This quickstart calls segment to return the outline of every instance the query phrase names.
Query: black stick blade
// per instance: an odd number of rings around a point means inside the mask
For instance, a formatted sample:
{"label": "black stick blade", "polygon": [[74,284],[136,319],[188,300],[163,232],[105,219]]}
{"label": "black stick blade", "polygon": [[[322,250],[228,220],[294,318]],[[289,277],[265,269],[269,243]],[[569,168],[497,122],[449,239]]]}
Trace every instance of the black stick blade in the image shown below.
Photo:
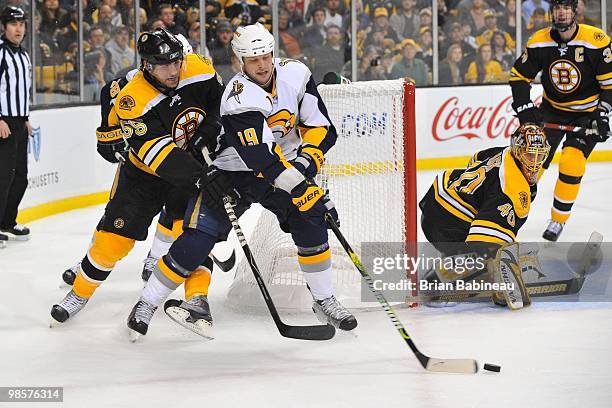
{"label": "black stick blade", "polygon": [[297,326],[288,325],[281,322],[280,321],[278,327],[280,334],[284,337],[305,340],[329,340],[335,336],[335,328],[331,325]]}

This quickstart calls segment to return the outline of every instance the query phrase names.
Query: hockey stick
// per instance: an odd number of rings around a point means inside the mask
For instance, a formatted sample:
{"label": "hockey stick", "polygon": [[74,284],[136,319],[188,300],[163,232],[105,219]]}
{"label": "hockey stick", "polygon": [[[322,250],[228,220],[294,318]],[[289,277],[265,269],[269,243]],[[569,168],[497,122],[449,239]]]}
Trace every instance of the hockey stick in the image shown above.
{"label": "hockey stick", "polygon": [[597,130],[584,127],[568,125],[564,125],[552,123],[545,122],[543,127],[549,129],[557,130],[565,132],[575,133],[582,134],[588,136],[597,134]]}
{"label": "hockey stick", "polygon": [[231,270],[235,266],[236,256],[234,248],[229,258],[227,260],[223,261],[219,260],[215,256],[211,254],[212,259],[214,262],[223,272],[227,272]]}
{"label": "hockey stick", "polygon": [[406,343],[410,348],[419,361],[423,368],[429,371],[437,372],[458,373],[475,374],[478,370],[478,364],[476,360],[472,359],[442,359],[429,357],[421,352],[417,347],[401,322],[399,318],[391,306],[380,291],[374,288],[373,280],[361,262],[359,258],[345,238],[331,215],[326,213],[325,218],[328,225],[333,231],[335,235],[370,289]]}
{"label": "hockey stick", "polygon": [[[270,313],[279,332],[283,337],[306,340],[327,340],[333,338],[335,334],[335,328],[330,325],[296,326],[285,324],[281,319],[262,277],[243,232],[238,222],[238,218],[234,210],[229,196],[224,196],[224,208],[235,232],[260,290]],[[203,154],[208,165],[212,165],[208,149],[204,147]]]}

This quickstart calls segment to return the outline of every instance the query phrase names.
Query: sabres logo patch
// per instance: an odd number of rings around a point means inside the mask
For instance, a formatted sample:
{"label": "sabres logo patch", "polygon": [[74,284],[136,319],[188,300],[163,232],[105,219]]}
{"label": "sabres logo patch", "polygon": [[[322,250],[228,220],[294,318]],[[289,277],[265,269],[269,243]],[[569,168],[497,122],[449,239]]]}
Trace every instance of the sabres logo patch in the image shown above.
{"label": "sabres logo patch", "polygon": [[241,103],[239,96],[243,91],[244,89],[244,85],[237,80],[235,80],[232,84],[232,88],[227,98],[228,101],[231,97],[234,97],[237,102],[237,103]]}

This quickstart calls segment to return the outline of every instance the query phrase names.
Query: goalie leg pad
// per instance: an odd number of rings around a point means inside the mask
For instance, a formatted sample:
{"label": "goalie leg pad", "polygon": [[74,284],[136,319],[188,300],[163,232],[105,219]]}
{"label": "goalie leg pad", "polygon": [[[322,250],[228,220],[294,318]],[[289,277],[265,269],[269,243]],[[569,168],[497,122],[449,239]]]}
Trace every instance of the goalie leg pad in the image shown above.
{"label": "goalie leg pad", "polygon": [[511,310],[516,310],[530,306],[531,300],[522,277],[522,269],[520,264],[519,243],[513,243],[499,248],[494,264],[492,273],[495,281],[505,288],[497,292],[497,299],[502,296]]}

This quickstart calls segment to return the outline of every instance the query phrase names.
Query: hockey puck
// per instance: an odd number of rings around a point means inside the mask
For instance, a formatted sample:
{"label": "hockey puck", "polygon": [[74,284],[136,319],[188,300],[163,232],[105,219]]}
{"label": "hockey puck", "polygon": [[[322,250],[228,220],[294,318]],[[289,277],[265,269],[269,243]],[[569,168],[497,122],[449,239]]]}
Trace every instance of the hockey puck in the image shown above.
{"label": "hockey puck", "polygon": [[500,372],[501,370],[501,366],[487,363],[485,363],[483,369],[484,367],[484,370],[495,372]]}

